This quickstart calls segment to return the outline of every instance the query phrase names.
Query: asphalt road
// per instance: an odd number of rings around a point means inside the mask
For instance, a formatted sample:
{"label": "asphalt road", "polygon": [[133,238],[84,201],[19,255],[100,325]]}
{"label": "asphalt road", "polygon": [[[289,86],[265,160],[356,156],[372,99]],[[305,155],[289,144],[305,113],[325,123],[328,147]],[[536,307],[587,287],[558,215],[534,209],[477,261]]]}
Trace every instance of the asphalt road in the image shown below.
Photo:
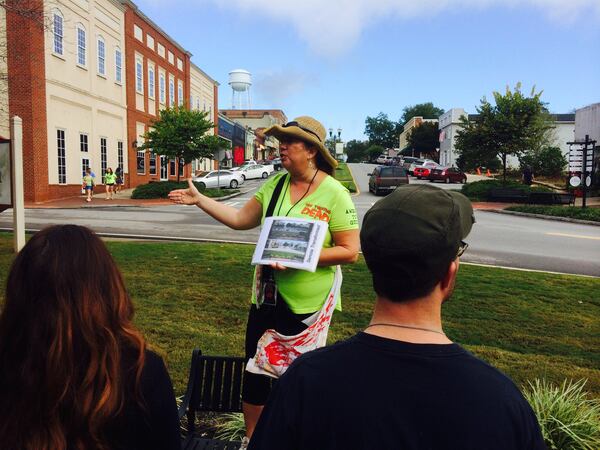
{"label": "asphalt road", "polygon": [[[477,222],[468,238],[469,248],[462,258],[463,261],[490,265],[596,276],[600,276],[600,226],[586,225],[513,216],[481,211],[476,211],[475,216]],[[115,236],[140,236],[154,238],[197,240],[216,240],[256,243],[259,230],[236,231],[228,229],[197,208],[178,205],[155,207],[115,207],[68,209],[26,209],[26,228],[32,230],[38,230],[50,224],[65,223],[74,223],[87,226],[98,232]],[[361,187],[361,194],[353,197],[361,223],[365,212],[380,199]],[[230,206],[241,207],[252,195],[262,182],[251,180],[243,186],[250,190],[243,195],[226,201]],[[365,182],[369,167],[359,164],[351,166],[360,187]],[[0,214],[0,227],[10,229],[12,225],[12,213],[8,210]],[[449,185],[434,183],[441,188],[460,188],[460,185]]]}

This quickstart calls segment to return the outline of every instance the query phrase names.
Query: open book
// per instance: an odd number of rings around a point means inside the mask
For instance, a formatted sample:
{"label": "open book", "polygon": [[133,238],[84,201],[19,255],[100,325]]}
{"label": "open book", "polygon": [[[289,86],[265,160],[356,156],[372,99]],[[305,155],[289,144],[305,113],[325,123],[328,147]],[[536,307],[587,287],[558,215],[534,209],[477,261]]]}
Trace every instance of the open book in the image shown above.
{"label": "open book", "polygon": [[287,267],[314,272],[316,269],[328,224],[322,221],[282,217],[267,217],[264,222],[252,260],[252,264],[262,264],[266,265],[276,262]]}

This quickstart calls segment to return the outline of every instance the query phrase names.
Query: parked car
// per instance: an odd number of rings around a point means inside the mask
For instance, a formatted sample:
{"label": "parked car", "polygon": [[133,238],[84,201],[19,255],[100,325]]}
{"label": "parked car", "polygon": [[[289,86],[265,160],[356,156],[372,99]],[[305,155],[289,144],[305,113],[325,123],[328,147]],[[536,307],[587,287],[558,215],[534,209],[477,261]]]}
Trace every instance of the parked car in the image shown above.
{"label": "parked car", "polygon": [[441,167],[433,169],[429,172],[428,178],[430,182],[439,181],[444,181],[447,183],[453,182],[462,183],[466,183],[467,179],[466,175],[459,168],[453,167]]}
{"label": "parked car", "polygon": [[429,162],[435,163],[434,161],[426,159],[418,159],[414,161],[409,165],[408,170],[409,174],[414,176],[414,170],[416,167],[424,165],[426,163],[431,163]]}
{"label": "parked car", "polygon": [[370,177],[369,182],[369,191],[377,195],[384,192],[388,193],[394,191],[398,185],[409,183],[408,176],[406,169],[402,167],[392,166],[377,166],[368,176]]}
{"label": "parked car", "polygon": [[402,159],[403,162],[402,163],[403,167],[407,169],[408,170],[413,162],[418,160],[419,158],[408,156],[404,156]]}
{"label": "parked car", "polygon": [[245,160],[240,166],[234,167],[229,170],[234,171],[239,171],[249,166],[252,166],[257,164],[257,162],[253,160]]}
{"label": "parked car", "polygon": [[392,159],[392,157],[391,156],[381,155],[376,159],[376,162],[379,164],[383,164],[387,165]]}
{"label": "parked car", "polygon": [[252,164],[254,165],[249,165],[242,168],[237,172],[240,173],[244,180],[248,179],[261,178],[266,179],[274,170],[274,166],[270,165]]}
{"label": "parked car", "polygon": [[434,162],[427,162],[423,164],[423,165],[415,167],[413,170],[413,175],[417,177],[419,179],[423,178],[427,178],[431,170],[440,166],[438,164]]}
{"label": "parked car", "polygon": [[213,188],[222,187],[235,189],[245,181],[241,173],[229,170],[215,170],[200,175],[193,178],[193,181],[200,184],[200,188]]}

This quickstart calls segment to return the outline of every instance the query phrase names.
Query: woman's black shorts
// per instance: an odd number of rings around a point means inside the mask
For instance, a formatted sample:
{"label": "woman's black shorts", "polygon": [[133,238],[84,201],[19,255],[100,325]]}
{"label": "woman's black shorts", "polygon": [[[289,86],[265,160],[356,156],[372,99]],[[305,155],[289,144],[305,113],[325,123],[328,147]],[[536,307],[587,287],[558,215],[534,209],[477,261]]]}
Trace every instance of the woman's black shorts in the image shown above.
{"label": "woman's black shorts", "polygon": [[[301,321],[314,313],[300,314],[294,314],[280,295],[276,306],[263,305],[259,310],[253,303],[250,308],[246,330],[245,351],[246,360],[255,356],[258,341],[263,334],[268,329],[273,329],[285,335],[296,335],[308,327]],[[242,392],[242,400],[247,403],[254,405],[264,405],[272,388],[272,384],[275,380],[267,376],[255,374],[245,371]]]}

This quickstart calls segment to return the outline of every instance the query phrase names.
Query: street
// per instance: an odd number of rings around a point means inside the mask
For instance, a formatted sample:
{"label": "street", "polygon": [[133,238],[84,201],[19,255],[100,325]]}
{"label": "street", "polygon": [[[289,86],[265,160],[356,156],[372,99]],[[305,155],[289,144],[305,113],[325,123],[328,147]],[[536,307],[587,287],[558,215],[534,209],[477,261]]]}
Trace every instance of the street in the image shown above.
{"label": "street", "polygon": [[[505,215],[483,211],[475,211],[475,217],[477,222],[467,240],[469,248],[461,259],[467,262],[499,266],[594,276],[600,276],[600,226],[595,226]],[[178,239],[189,240],[214,240],[255,243],[260,230],[235,231],[225,227],[197,208],[177,205],[150,207],[114,207],[63,209],[27,209],[25,214],[27,230],[38,230],[50,224],[73,223],[87,226],[100,233],[113,236]],[[366,175],[373,165],[351,164],[351,168],[362,192],[353,198],[361,224],[365,213],[375,202],[381,199],[368,192]],[[253,195],[261,184],[263,180],[251,180],[244,184],[245,194],[224,202],[238,209]],[[12,230],[12,210],[0,214],[0,228]],[[461,184],[449,185],[434,182],[435,187],[460,189]],[[411,178],[410,183],[429,183]]]}

